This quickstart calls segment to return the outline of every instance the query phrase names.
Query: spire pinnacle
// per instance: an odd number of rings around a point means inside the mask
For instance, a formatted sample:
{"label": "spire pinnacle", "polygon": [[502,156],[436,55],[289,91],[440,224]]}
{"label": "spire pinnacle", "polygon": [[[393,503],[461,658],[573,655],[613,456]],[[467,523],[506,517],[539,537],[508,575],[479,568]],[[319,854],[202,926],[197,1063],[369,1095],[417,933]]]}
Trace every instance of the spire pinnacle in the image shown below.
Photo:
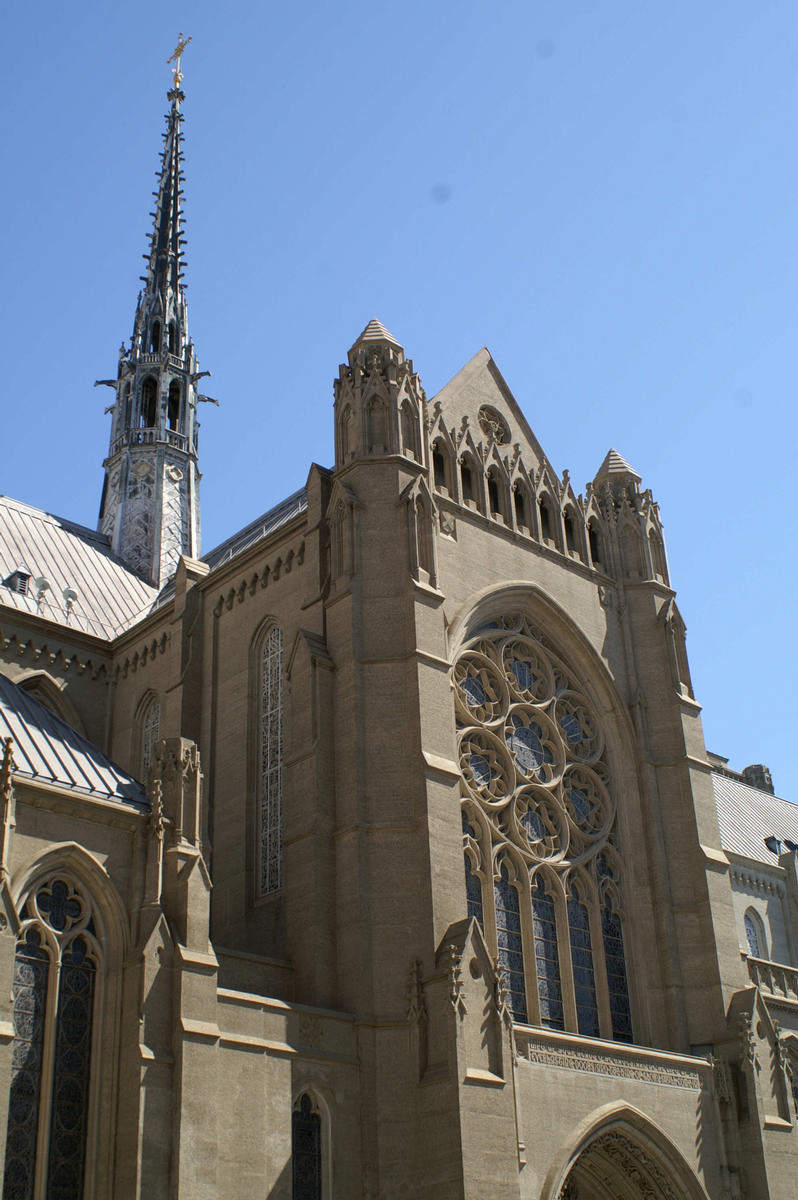
{"label": "spire pinnacle", "polygon": [[173,62],[176,63],[172,69],[173,75],[173,87],[168,94],[168,98],[175,104],[180,102],[185,98],[181,86],[183,75],[181,64],[182,55],[185,50],[192,39],[191,35],[185,40],[182,31],[179,34],[177,45],[173,53],[167,61],[167,65]]}

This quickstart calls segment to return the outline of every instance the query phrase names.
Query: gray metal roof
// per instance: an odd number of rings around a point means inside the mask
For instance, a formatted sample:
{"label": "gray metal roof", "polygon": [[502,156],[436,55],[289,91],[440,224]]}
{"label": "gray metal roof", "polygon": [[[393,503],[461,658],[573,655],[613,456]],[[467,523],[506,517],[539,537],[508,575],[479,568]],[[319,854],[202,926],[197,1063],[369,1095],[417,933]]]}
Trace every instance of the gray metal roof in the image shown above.
{"label": "gray metal roof", "polygon": [[730,853],[755,860],[770,866],[777,866],[778,854],[771,852],[764,843],[764,837],[774,836],[782,842],[786,839],[798,844],[798,805],[743,783],[713,772],[712,781],[718,815],[722,848]]}
{"label": "gray metal roof", "polygon": [[[105,638],[121,633],[151,608],[157,597],[157,590],[126,568],[111,552],[108,540],[104,535],[0,495],[0,604]],[[27,594],[20,594],[4,583],[20,567],[31,576]],[[51,586],[38,598],[32,582],[40,576]],[[68,611],[63,594],[71,588],[78,596]]]}
{"label": "gray metal roof", "polygon": [[239,553],[261,540],[300,513],[307,509],[307,490],[302,488],[238,532],[207,554],[201,558],[212,569],[233,558]]}
{"label": "gray metal roof", "polygon": [[12,738],[15,775],[50,784],[54,784],[79,793],[142,807],[148,807],[144,786],[116,765],[93,744],[5,676],[0,675],[0,738]]}

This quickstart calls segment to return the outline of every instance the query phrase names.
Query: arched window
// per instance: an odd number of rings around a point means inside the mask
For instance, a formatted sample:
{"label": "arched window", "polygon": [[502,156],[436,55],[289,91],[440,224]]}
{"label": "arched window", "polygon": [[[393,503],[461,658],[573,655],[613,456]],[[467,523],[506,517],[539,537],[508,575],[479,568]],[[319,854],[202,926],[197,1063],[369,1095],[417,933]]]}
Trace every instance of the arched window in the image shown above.
{"label": "arched window", "polygon": [[478,500],[474,461],[468,453],[461,457],[460,467],[461,501],[465,504],[476,504]]}
{"label": "arched window", "polygon": [[283,735],[282,672],[283,644],[282,631],[276,626],[272,626],[263,639],[259,659],[259,769],[257,810],[258,866],[258,891],[261,897],[278,891],[282,885],[282,739]]}
{"label": "arched window", "polygon": [[553,521],[549,504],[545,497],[541,497],[539,504],[540,530],[542,540],[550,543],[554,541]]}
{"label": "arched window", "polygon": [[79,1200],[83,1196],[89,1116],[89,1087],[96,981],[102,960],[91,901],[83,888],[66,874],[56,874],[38,885],[22,908],[22,920],[14,963],[13,990],[13,1022],[14,1028],[3,1200],[25,1200],[44,1196],[59,1200]]}
{"label": "arched window", "polygon": [[489,467],[487,474],[487,481],[490,515],[506,522],[510,521],[507,509],[505,484],[496,467]]}
{"label": "arched window", "polygon": [[767,946],[763,922],[758,914],[750,907],[744,914],[744,925],[749,952],[752,957],[767,959]]}
{"label": "arched window", "polygon": [[161,327],[160,322],[156,321],[152,324],[150,349],[151,353],[159,353],[161,346]]}
{"label": "arched window", "polygon": [[322,1138],[321,1117],[309,1093],[303,1093],[294,1108],[292,1116],[292,1200],[322,1200]]}
{"label": "arched window", "polygon": [[153,376],[147,376],[143,382],[141,394],[141,422],[143,428],[154,428],[157,423],[157,382]]}
{"label": "arched window", "polygon": [[592,565],[597,568],[606,568],[602,534],[598,525],[594,519],[591,519],[588,524],[588,534],[589,548]]}
{"label": "arched window", "polygon": [[177,431],[181,405],[181,384],[179,380],[173,379],[170,384],[168,395],[168,423],[170,430]]}
{"label": "arched window", "polygon": [[507,996],[508,1006],[515,1019],[523,1024],[527,1022],[527,1010],[524,959],[522,941],[519,897],[517,889],[511,881],[507,863],[503,861],[498,877],[494,883],[494,899],[498,940],[498,965]]}
{"label": "arched window", "polygon": [[401,417],[402,447],[404,452],[419,461],[420,457],[418,446],[418,425],[417,418],[410,401],[406,399],[402,402],[400,417]]}
{"label": "arched window", "polygon": [[346,405],[341,415],[339,426],[340,436],[340,446],[341,464],[344,465],[349,461],[352,456],[353,450],[351,443],[351,432],[352,410],[350,405]]}
{"label": "arched window", "polygon": [[522,484],[517,483],[514,487],[513,495],[514,501],[515,519],[517,528],[526,531],[530,529],[530,521],[529,498],[525,488]]}
{"label": "arched window", "polygon": [[478,630],[461,650],[453,669],[466,862],[465,901],[468,913],[482,921],[487,945],[499,962],[513,1019],[593,1037],[633,1040],[622,923],[622,873],[613,782],[598,708],[581,690],[577,675],[522,613],[510,613]]}
{"label": "arched window", "polygon": [[440,489],[444,488],[450,491],[447,456],[442,448],[440,440],[436,440],[433,446],[432,451],[433,473],[434,485],[436,489]]}
{"label": "arched window", "polygon": [[169,352],[173,355],[177,353],[177,340],[175,323],[173,321],[168,324],[168,334]]}
{"label": "arched window", "polygon": [[145,701],[140,710],[138,721],[139,727],[140,765],[141,779],[147,786],[155,748],[160,736],[160,704],[157,696],[151,694]]}
{"label": "arched window", "polygon": [[655,576],[663,582],[667,584],[668,580],[665,558],[664,545],[662,540],[656,530],[652,529],[649,536],[653,572]]}
{"label": "arched window", "polygon": [[578,554],[578,548],[576,532],[576,527],[573,514],[570,509],[566,509],[564,516],[564,525],[567,554],[574,555]]}

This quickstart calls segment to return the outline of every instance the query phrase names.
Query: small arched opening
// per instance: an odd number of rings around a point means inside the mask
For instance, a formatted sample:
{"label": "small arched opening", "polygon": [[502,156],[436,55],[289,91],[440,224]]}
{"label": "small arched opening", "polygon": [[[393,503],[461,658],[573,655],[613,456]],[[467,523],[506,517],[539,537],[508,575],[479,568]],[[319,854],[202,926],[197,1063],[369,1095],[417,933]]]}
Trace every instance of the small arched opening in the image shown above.
{"label": "small arched opening", "polygon": [[157,423],[157,382],[153,376],[147,376],[143,382],[141,394],[141,423],[143,428],[154,428]]}
{"label": "small arched opening", "polygon": [[170,384],[168,395],[168,409],[167,407],[169,429],[175,432],[178,428],[180,415],[181,401],[181,384],[179,380],[173,379]]}
{"label": "small arched opening", "polygon": [[150,350],[151,353],[159,353],[161,348],[161,326],[160,322],[156,320],[153,324],[151,329]]}
{"label": "small arched opening", "polygon": [[588,524],[588,538],[590,555],[593,566],[598,569],[606,569],[606,560],[602,533],[596,521],[592,518]]}

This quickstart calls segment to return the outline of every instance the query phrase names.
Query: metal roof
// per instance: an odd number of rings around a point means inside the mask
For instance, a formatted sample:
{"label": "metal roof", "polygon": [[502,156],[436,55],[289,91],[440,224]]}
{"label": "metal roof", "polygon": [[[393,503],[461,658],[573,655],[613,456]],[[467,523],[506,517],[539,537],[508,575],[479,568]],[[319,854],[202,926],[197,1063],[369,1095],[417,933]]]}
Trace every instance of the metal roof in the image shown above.
{"label": "metal roof", "polygon": [[798,845],[798,805],[720,774],[713,772],[712,781],[718,815],[722,848],[730,853],[772,866],[778,866],[778,854],[769,850],[763,841],[765,837],[775,836],[782,843],[786,838]]}
{"label": "metal roof", "polygon": [[0,739],[11,737],[16,776],[56,785],[83,794],[142,807],[149,807],[144,786],[115,764],[95,746],[70,726],[5,676],[0,675]]}
{"label": "metal roof", "polygon": [[202,556],[202,561],[208,564],[211,570],[234,557],[271,533],[300,513],[307,509],[307,490],[302,488],[238,532],[207,554]]}
{"label": "metal roof", "polygon": [[[105,638],[119,634],[150,610],[157,597],[157,590],[132,572],[111,553],[108,538],[99,533],[0,495],[0,604]],[[17,591],[6,583],[18,568],[31,576],[26,594]],[[41,576],[50,584],[38,597],[33,581]],[[68,588],[78,594],[68,608],[64,596]]]}

